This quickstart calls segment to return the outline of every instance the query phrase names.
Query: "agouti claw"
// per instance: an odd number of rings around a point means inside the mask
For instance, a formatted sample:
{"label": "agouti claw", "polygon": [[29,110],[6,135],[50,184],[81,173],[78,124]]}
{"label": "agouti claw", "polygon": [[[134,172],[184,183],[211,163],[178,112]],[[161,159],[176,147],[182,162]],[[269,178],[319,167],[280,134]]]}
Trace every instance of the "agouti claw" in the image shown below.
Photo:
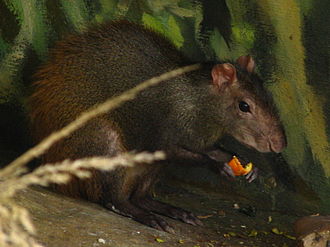
{"label": "agouti claw", "polygon": [[164,227],[163,230],[169,233],[174,234],[175,234],[175,232],[173,228],[170,226],[168,225]]}
{"label": "agouti claw", "polygon": [[139,222],[149,226],[158,230],[163,231],[174,234],[175,232],[173,228],[164,220],[160,217],[152,214],[142,217],[136,218],[134,219]]}
{"label": "agouti claw", "polygon": [[183,217],[182,220],[184,222],[188,224],[194,225],[195,226],[200,225],[198,226],[203,226],[203,225],[202,221],[201,221],[191,213],[189,213]]}
{"label": "agouti claw", "polygon": [[193,226],[199,225],[203,225],[203,223],[192,213],[177,207],[169,206],[168,208],[168,212],[166,215],[169,217],[176,219],[178,219],[188,224],[195,225]]}
{"label": "agouti claw", "polygon": [[162,230],[167,232],[173,234],[175,233],[174,228],[173,228],[169,225],[168,224],[166,221],[161,219],[158,223],[160,225],[161,229]]}
{"label": "agouti claw", "polygon": [[232,169],[228,164],[229,163],[224,163],[223,167],[221,168],[220,173],[224,176],[229,179],[234,179],[235,177],[235,175]]}
{"label": "agouti claw", "polygon": [[254,167],[245,177],[248,182],[250,183],[255,180],[258,176],[258,168]]}
{"label": "agouti claw", "polygon": [[195,224],[200,226],[204,226],[204,223],[196,217],[195,218]]}

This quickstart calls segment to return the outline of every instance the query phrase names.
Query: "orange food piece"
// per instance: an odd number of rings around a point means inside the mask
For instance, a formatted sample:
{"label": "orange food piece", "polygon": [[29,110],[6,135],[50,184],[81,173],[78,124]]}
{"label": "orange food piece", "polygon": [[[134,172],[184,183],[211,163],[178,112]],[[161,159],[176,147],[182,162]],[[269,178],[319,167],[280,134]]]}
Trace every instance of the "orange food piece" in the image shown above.
{"label": "orange food piece", "polygon": [[235,176],[240,176],[248,174],[252,169],[252,165],[253,166],[251,162],[243,166],[239,160],[236,156],[233,156],[232,160],[228,162],[228,164],[231,168]]}

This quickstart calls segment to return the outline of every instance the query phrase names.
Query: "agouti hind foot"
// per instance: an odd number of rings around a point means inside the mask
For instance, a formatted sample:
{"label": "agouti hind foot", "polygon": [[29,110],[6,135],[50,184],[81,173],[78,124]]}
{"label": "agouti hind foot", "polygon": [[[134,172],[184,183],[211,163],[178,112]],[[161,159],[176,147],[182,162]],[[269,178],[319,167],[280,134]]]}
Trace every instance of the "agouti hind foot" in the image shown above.
{"label": "agouti hind foot", "polygon": [[158,216],[151,213],[147,213],[149,214],[139,215],[134,217],[133,219],[143,224],[147,225],[156,229],[159,230],[174,234],[175,232],[174,230],[165,220]]}
{"label": "agouti hind foot", "polygon": [[153,199],[154,198],[148,197],[143,197],[145,198],[141,198],[133,200],[133,203],[140,208],[162,215],[175,219],[177,219],[189,224],[194,225],[198,225],[202,226],[203,224],[194,214],[183,209],[176,207],[170,205]]}
{"label": "agouti hind foot", "polygon": [[111,204],[106,204],[105,207],[121,215],[129,217],[133,219],[138,222],[156,229],[162,231],[164,231],[170,233],[174,233],[175,231],[174,230],[165,220],[158,216],[148,211],[138,207],[128,202],[119,204],[115,205]]}

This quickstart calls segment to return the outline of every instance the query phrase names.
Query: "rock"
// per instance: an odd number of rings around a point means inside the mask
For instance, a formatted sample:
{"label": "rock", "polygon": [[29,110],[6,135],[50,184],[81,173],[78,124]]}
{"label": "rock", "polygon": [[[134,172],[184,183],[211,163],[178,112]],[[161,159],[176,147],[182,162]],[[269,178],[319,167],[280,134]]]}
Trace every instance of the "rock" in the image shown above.
{"label": "rock", "polygon": [[296,221],[295,226],[295,231],[300,241],[300,247],[330,247],[330,216],[306,216]]}
{"label": "rock", "polygon": [[[271,229],[275,226],[285,233],[291,236],[292,223],[296,220],[295,216],[270,210],[255,196],[242,197],[241,195],[217,193],[189,185],[182,184],[174,182],[165,186],[160,186],[155,192],[156,197],[161,200],[193,212],[203,221],[204,226],[194,226],[164,217],[169,224],[175,229],[175,233],[171,234],[151,228],[134,221],[129,218],[121,216],[98,205],[82,200],[70,198],[39,187],[34,187],[23,190],[15,196],[15,202],[19,205],[26,208],[30,213],[37,231],[36,239],[46,247],[100,247],[104,246],[111,247],[168,247],[196,247],[239,247],[244,246],[248,247],[257,246],[287,246],[291,247],[296,246],[296,241],[288,238],[284,235],[272,234]],[[258,208],[257,215],[253,217],[243,214],[233,207],[233,202],[242,205],[253,205]],[[273,220],[271,224],[266,220],[271,215]],[[251,232],[256,232],[260,234],[251,236]],[[294,210],[288,210],[291,214],[296,214]],[[223,211],[222,215],[218,214],[219,210]]]}
{"label": "rock", "polygon": [[[200,227],[192,226],[176,221],[169,219],[166,220],[176,228],[176,234],[169,234],[140,224],[126,217],[121,216],[105,209],[98,205],[81,200],[66,197],[42,188],[34,187],[22,191],[16,196],[15,201],[18,205],[22,206],[28,209],[32,216],[32,218],[37,229],[37,240],[41,243],[48,247],[86,246],[95,247],[100,246],[129,247],[162,246],[193,246],[207,246],[201,243],[216,238],[216,234],[209,230]],[[159,240],[163,241],[161,244]]]}

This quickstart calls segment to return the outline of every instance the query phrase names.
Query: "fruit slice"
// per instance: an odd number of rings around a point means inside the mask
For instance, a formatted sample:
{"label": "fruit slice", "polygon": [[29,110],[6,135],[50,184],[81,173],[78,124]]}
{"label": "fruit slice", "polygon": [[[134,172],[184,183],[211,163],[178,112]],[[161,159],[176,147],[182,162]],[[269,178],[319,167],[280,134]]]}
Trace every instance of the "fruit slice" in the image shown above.
{"label": "fruit slice", "polygon": [[239,160],[236,156],[233,156],[232,160],[228,162],[228,164],[231,168],[235,176],[240,176],[248,174],[252,169],[253,165],[251,162],[243,166]]}

